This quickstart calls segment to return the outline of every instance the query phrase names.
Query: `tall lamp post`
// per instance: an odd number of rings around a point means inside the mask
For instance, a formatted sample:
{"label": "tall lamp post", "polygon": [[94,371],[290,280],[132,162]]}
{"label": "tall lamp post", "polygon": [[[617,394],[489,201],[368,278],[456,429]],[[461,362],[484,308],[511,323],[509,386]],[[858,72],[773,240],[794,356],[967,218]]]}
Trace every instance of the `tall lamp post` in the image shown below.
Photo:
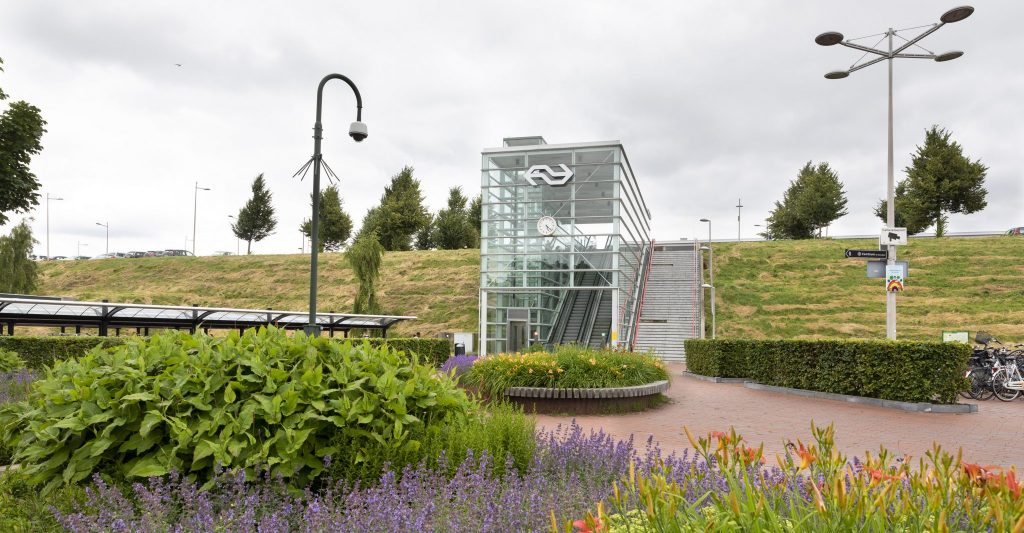
{"label": "tall lamp post", "polygon": [[706,289],[710,289],[711,293],[711,305],[712,327],[712,339],[716,339],[716,324],[715,301],[715,288],[713,284],[702,284],[702,288]]}
{"label": "tall lamp post", "polygon": [[57,197],[53,197],[47,192],[46,199],[47,204],[46,213],[46,254],[48,261],[50,258],[50,250],[49,245],[50,239],[49,237],[50,233],[49,229],[50,211],[50,201],[62,201],[64,198]]}
{"label": "tall lamp post", "polygon": [[88,246],[88,243],[82,243],[81,241],[77,241],[77,253],[74,260],[78,260],[81,256],[81,247],[84,246]]}
{"label": "tall lamp post", "polygon": [[198,182],[195,183],[194,198],[194,210],[193,225],[192,248],[192,253],[194,257],[196,254],[196,237],[197,217],[197,213],[198,191],[202,190],[205,191],[210,191],[210,188],[203,187],[199,187]]}
{"label": "tall lamp post", "polygon": [[109,222],[105,223],[106,224],[97,222],[96,225],[100,226],[105,228],[106,232],[105,254],[109,254]]}
{"label": "tall lamp post", "polygon": [[[236,256],[240,255],[240,239],[236,233]],[[237,221],[236,217],[233,215],[228,215],[228,219],[233,219]]]}
{"label": "tall lamp post", "polygon": [[[957,50],[936,54],[916,44],[946,24],[964,20],[974,12],[974,8],[970,6],[958,6],[944,13],[940,18],[940,22],[929,25],[924,31],[909,39],[900,36],[898,32],[918,29],[922,27],[894,30],[890,28],[885,32],[871,36],[852,39],[845,39],[842,33],[832,31],[819,34],[814,41],[821,46],[832,46],[837,44],[860,51],[865,53],[848,70],[828,72],[824,77],[831,80],[846,78],[853,72],[883,61],[888,62],[888,148],[887,171],[887,228],[895,227],[894,196],[893,129],[893,59],[900,58],[923,59],[931,59],[937,62],[945,62],[961,57],[963,52]],[[887,339],[896,340],[896,293],[887,291],[886,304],[886,327]],[[881,39],[871,47],[851,42],[880,35]],[[896,265],[896,247],[889,244],[887,265]],[[904,52],[913,45],[927,53],[910,53]],[[888,50],[882,50],[875,47],[884,40],[888,40]],[[869,54],[879,56],[863,63],[859,62]],[[899,37],[903,42],[894,48],[893,37]]]}
{"label": "tall lamp post", "polygon": [[714,282],[713,255],[713,249],[711,245],[711,221],[705,218],[701,218],[699,222],[704,222],[708,224],[708,235],[707,248],[709,252],[709,264],[708,268],[709,272],[709,281],[713,286]]}
{"label": "tall lamp post", "polygon": [[737,242],[741,242],[741,210],[743,206],[740,198],[737,205],[738,212],[737,217],[737,225],[738,231]]}
{"label": "tall lamp post", "polygon": [[[367,127],[361,120],[362,103],[361,96],[357,87],[350,79],[343,75],[335,73],[325,76],[320,82],[317,89],[316,112],[314,127],[314,153],[307,166],[312,164],[313,173],[312,215],[310,237],[311,243],[310,252],[311,258],[309,308],[309,323],[303,328],[306,334],[312,336],[319,336],[321,329],[316,319],[317,278],[319,243],[318,244],[320,189],[320,175],[321,165],[325,165],[322,160],[321,145],[323,128],[321,123],[323,90],[326,83],[333,79],[344,81],[352,90],[355,96],[357,109],[356,120],[350,125],[349,134],[356,142],[361,142],[368,136]],[[328,173],[333,174],[328,166],[327,167]]]}

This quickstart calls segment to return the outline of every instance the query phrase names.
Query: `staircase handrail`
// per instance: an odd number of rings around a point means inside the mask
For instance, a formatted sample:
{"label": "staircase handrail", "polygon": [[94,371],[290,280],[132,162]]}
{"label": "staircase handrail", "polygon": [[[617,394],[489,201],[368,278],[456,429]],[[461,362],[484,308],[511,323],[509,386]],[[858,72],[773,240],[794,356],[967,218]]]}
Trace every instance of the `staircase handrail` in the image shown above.
{"label": "staircase handrail", "polygon": [[653,238],[648,245],[648,250],[638,293],[632,331],[630,338],[630,343],[629,347],[630,351],[635,350],[636,340],[646,292],[648,277],[653,261],[655,242]]}

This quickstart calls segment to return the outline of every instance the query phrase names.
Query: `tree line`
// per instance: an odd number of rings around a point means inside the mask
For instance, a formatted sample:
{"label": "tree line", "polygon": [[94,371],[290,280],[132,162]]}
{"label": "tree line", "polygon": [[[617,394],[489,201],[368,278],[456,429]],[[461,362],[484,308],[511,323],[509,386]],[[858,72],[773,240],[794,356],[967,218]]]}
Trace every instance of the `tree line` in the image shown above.
{"label": "tree line", "polygon": [[[895,226],[907,228],[909,234],[917,234],[934,225],[937,238],[946,235],[949,213],[969,214],[982,210],[987,204],[984,182],[988,168],[978,160],[972,160],[964,155],[962,146],[953,140],[950,132],[938,126],[933,126],[926,131],[924,143],[917,147],[905,172],[905,177],[894,187]],[[836,171],[824,162],[816,164],[809,161],[798,171],[796,179],[791,181],[781,200],[775,202],[761,236],[767,239],[806,239],[820,237],[828,226],[848,213],[846,193]],[[887,220],[887,202],[882,198],[873,212],[884,224]]]}

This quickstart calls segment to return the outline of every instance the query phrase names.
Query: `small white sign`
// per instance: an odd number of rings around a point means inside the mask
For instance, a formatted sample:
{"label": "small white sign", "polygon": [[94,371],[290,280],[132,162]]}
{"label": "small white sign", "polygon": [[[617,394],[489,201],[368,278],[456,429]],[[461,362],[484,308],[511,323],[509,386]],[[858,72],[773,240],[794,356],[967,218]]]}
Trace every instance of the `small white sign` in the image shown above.
{"label": "small white sign", "polygon": [[942,342],[947,343],[954,342],[958,343],[969,344],[970,342],[969,332],[965,331],[942,331]]}
{"label": "small white sign", "polygon": [[886,272],[886,291],[896,293],[904,291],[904,272],[902,266],[898,265],[886,265],[885,274]]}
{"label": "small white sign", "polygon": [[880,245],[885,246],[894,245],[898,246],[907,244],[908,240],[907,228],[883,228],[880,235]]}

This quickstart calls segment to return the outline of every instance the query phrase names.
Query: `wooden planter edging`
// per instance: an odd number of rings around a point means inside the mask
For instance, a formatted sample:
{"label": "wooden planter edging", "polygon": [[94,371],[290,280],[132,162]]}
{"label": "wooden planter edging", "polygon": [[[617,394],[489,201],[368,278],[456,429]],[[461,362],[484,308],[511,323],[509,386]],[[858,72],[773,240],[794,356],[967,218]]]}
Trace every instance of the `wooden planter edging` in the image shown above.
{"label": "wooden planter edging", "polygon": [[642,410],[658,404],[661,394],[670,387],[670,381],[664,380],[643,385],[627,387],[603,388],[554,388],[532,387],[511,387],[504,394],[509,400],[522,406],[526,412],[541,413],[603,414],[611,412],[626,412]]}

